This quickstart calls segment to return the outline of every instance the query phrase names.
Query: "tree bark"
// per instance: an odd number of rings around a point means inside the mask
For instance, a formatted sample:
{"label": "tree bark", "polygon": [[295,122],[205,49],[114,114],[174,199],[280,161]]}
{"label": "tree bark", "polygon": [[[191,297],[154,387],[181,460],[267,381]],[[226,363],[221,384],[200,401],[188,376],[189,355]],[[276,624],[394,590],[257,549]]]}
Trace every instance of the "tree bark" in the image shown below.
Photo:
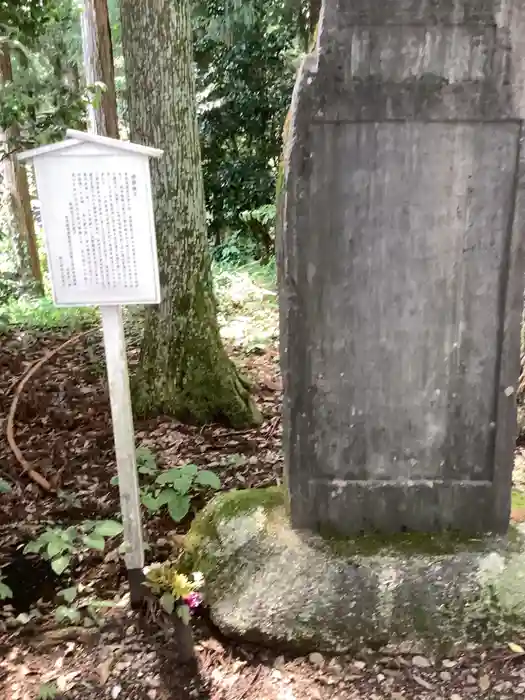
{"label": "tree bark", "polygon": [[88,108],[88,116],[91,129],[97,134],[119,139],[113,55],[110,24],[107,4],[107,0],[84,0],[84,9],[81,22],[85,72],[87,85],[93,86],[97,83],[104,83],[105,89],[101,95],[100,103],[90,104]]}
{"label": "tree bark", "polygon": [[211,263],[206,232],[204,195],[196,112],[196,104],[189,0],[121,0],[122,37],[129,99],[131,140],[164,149],[164,157],[152,163],[152,182],[161,279],[162,303],[145,310],[140,362],[134,383],[134,401],[136,410],[141,416],[162,413],[203,423],[219,419],[235,426],[245,426],[261,420],[247,386],[227,356],[220,336],[212,282]]}
{"label": "tree bark", "polygon": [[[9,193],[14,226],[13,241],[15,250],[19,259],[20,272],[23,279],[32,285],[34,293],[43,295],[43,282],[35,231],[27,174],[25,167],[19,164],[14,153],[2,156],[5,185]],[[0,84],[5,84],[13,79],[9,47],[6,42],[0,45]],[[20,137],[20,131],[17,123],[9,127],[1,140],[5,141],[8,154],[13,149]]]}

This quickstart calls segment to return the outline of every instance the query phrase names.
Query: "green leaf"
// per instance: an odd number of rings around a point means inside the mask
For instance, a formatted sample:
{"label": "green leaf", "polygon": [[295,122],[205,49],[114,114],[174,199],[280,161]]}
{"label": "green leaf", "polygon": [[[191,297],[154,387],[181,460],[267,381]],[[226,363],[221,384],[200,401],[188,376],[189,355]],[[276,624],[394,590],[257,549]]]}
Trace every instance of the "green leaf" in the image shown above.
{"label": "green leaf", "polygon": [[71,588],[67,588],[60,591],[60,596],[68,603],[72,603],[75,599],[77,595],[77,587],[69,587]]}
{"label": "green leaf", "polygon": [[8,585],[4,583],[0,580],[0,600],[2,600],[13,597],[13,593],[11,589]]}
{"label": "green leaf", "polygon": [[154,454],[148,447],[141,445],[136,450],[136,460],[138,465],[141,466],[156,467],[156,459]]}
{"label": "green leaf", "polygon": [[105,537],[113,537],[118,535],[122,533],[123,529],[123,525],[117,521],[111,520],[105,520],[107,521],[102,521],[96,524],[93,533]]}
{"label": "green leaf", "polygon": [[189,625],[191,620],[191,613],[190,609],[188,605],[184,604],[177,606],[177,614],[182,621],[185,625]]}
{"label": "green leaf", "polygon": [[118,476],[113,476],[110,480],[110,485],[114,486],[118,486],[119,482],[119,480]]}
{"label": "green leaf", "polygon": [[138,467],[138,470],[139,474],[150,476],[153,476],[157,471],[156,466],[155,468],[151,468],[151,467],[144,465],[146,466],[142,466]]}
{"label": "green leaf", "polygon": [[144,506],[149,510],[153,512],[157,512],[160,506],[156,497],[149,493],[141,493],[141,500]]}
{"label": "green leaf", "polygon": [[27,543],[23,550],[24,553],[39,553],[41,549],[42,549],[46,546],[46,542],[41,541],[39,537],[39,539]]}
{"label": "green leaf", "polygon": [[216,490],[220,489],[221,485],[220,479],[215,473],[208,470],[204,470],[197,473],[195,481],[202,486],[206,486]]}
{"label": "green leaf", "polygon": [[168,592],[165,592],[160,599],[160,602],[165,611],[169,614],[172,614],[175,606],[175,600],[172,594]]}
{"label": "green leaf", "polygon": [[0,494],[10,493],[12,492],[12,488],[10,484],[6,481],[5,480],[0,478]]}
{"label": "green leaf", "polygon": [[188,464],[178,468],[179,472],[185,477],[190,477],[193,479],[196,475],[198,473],[198,469],[197,465],[193,464]]}
{"label": "green leaf", "polygon": [[103,537],[93,532],[92,534],[83,536],[82,540],[86,546],[92,549],[98,550],[100,551],[104,550],[105,546],[105,541]]}
{"label": "green leaf", "polygon": [[51,566],[53,570],[57,575],[61,575],[68,567],[71,560],[71,556],[65,555],[54,559],[51,562]]}
{"label": "green leaf", "polygon": [[190,510],[190,501],[189,497],[175,492],[173,491],[167,504],[170,515],[175,522],[181,522]]}
{"label": "green leaf", "polygon": [[182,473],[180,468],[172,468],[157,476],[156,483],[160,485],[171,484],[178,481],[184,476]]}
{"label": "green leaf", "polygon": [[55,611],[55,618],[60,622],[67,620],[74,623],[78,622],[81,618],[81,614],[76,608],[63,605],[57,607]]}
{"label": "green leaf", "polygon": [[50,541],[47,545],[47,555],[52,559],[61,554],[68,548],[67,544],[65,543],[63,539],[57,537],[57,538]]}
{"label": "green leaf", "polygon": [[171,488],[163,488],[160,492],[156,498],[157,503],[159,508],[164,505],[168,504],[173,494],[177,492]]}

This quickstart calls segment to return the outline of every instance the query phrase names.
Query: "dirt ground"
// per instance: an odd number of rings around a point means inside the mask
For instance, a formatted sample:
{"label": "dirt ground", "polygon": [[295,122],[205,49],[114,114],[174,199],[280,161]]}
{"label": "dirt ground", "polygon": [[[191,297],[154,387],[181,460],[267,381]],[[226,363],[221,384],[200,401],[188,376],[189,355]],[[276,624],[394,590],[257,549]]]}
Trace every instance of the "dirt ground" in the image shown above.
{"label": "dirt ground", "polygon": [[[11,332],[0,339],[0,477],[12,483],[13,492],[0,496],[0,568],[15,597],[0,609],[0,697],[9,700],[32,700],[37,698],[151,700],[293,700],[414,699],[518,698],[525,695],[525,653],[519,646],[524,640],[503,640],[498,649],[467,649],[455,658],[432,658],[412,650],[363,650],[353,657],[329,658],[315,653],[303,659],[281,654],[281,650],[268,650],[225,640],[209,621],[204,608],[193,621],[197,660],[188,666],[179,662],[173,630],[151,614],[141,615],[128,609],[125,572],[115,550],[91,554],[78,562],[72,577],[116,605],[103,613],[101,627],[59,627],[52,616],[58,590],[72,584],[68,577],[56,577],[46,563],[22,552],[23,546],[49,522],[67,526],[88,519],[111,518],[118,513],[118,489],[109,483],[115,472],[108,400],[100,339],[96,332],[85,335],[46,362],[21,393],[15,421],[15,440],[25,460],[49,481],[56,493],[47,494],[24,474],[5,438],[6,420],[19,380],[29,366],[70,338],[70,332]],[[254,382],[257,400],[266,420],[258,430],[234,431],[216,426],[194,428],[161,416],[135,425],[139,440],[156,454],[160,466],[174,466],[190,462],[213,469],[220,477],[223,489],[259,487],[280,483],[282,475],[280,408],[281,392],[276,346],[269,345],[265,349],[257,346],[236,358]],[[171,556],[192,517],[177,526],[166,516],[144,520],[149,562]],[[516,486],[524,485],[525,459],[519,453]],[[35,609],[39,617],[23,618]]]}

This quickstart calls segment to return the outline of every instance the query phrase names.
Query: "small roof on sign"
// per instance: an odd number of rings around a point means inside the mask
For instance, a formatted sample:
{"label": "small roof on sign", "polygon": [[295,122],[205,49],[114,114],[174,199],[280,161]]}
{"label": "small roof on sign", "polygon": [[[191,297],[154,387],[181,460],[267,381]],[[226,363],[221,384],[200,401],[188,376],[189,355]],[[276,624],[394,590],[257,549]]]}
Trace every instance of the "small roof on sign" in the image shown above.
{"label": "small roof on sign", "polygon": [[88,142],[111,148],[118,151],[124,151],[146,156],[160,158],[163,154],[162,150],[129,142],[70,129],[65,133],[68,138],[58,143],[50,144],[25,151],[17,155],[18,160],[22,161],[37,158],[52,152],[66,149],[70,149],[83,143]]}

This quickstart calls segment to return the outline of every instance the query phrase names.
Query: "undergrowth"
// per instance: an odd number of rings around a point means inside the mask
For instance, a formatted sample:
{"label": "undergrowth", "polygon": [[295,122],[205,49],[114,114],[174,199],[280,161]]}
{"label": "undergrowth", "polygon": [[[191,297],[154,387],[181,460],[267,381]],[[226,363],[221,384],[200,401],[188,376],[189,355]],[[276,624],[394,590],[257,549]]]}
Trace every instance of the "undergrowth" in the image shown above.
{"label": "undergrowth", "polygon": [[[219,310],[219,319],[225,339],[249,351],[266,345],[277,337],[277,304],[275,260],[263,265],[257,261],[241,266],[234,267],[214,262],[213,271]],[[6,300],[0,300],[0,333],[9,329],[26,330],[57,330],[66,328],[73,331],[96,325],[99,321],[99,313],[97,308],[83,307],[72,307],[60,308],[55,307],[48,291],[45,297],[37,298],[26,295],[18,297],[12,295]],[[134,307],[128,307],[127,311],[132,315]]]}

